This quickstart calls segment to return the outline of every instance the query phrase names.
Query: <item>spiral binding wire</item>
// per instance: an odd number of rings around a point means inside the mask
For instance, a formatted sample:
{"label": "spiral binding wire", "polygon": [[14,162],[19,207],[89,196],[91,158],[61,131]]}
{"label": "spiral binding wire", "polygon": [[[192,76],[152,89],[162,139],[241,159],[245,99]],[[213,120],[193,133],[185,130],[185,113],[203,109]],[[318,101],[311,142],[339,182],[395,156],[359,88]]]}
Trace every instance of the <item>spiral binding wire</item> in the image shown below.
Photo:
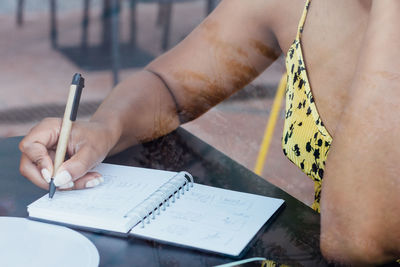
{"label": "spiral binding wire", "polygon": [[176,199],[180,199],[180,194],[184,195],[186,185],[186,191],[189,191],[191,186],[192,188],[194,184],[193,176],[189,173],[183,171],[178,173],[171,178],[152,194],[138,205],[127,213],[124,217],[127,218],[131,218],[132,215],[138,217],[143,229],[145,227],[145,223],[148,224],[150,223],[150,214],[153,221],[155,219],[155,215],[160,215],[160,210],[166,211],[166,207],[170,207],[170,200],[172,197],[172,203],[175,203]]}

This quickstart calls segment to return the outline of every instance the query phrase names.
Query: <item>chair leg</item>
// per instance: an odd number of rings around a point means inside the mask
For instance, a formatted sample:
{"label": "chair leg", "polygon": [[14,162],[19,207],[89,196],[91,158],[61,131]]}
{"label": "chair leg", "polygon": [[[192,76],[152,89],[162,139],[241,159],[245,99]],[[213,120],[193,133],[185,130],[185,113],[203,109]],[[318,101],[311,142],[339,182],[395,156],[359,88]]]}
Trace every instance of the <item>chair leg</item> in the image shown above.
{"label": "chair leg", "polygon": [[161,47],[163,51],[166,51],[168,49],[169,45],[170,25],[171,21],[172,5],[172,1],[170,0],[166,0],[168,1],[163,1],[161,5],[162,5],[164,18],[162,20],[162,28],[163,26],[162,38]]}
{"label": "chair leg", "polygon": [[118,83],[119,79],[119,69],[120,65],[119,42],[119,20],[120,8],[120,4],[119,0],[111,0],[111,50],[112,62],[113,84],[115,85]]}
{"label": "chair leg", "polygon": [[56,15],[57,9],[57,4],[56,0],[50,0],[50,36],[52,47],[55,48],[57,47],[57,40],[58,36],[57,27],[57,13]]}
{"label": "chair leg", "polygon": [[24,0],[18,0],[17,7],[17,13],[16,20],[17,26],[22,26],[23,24],[23,12],[24,4]]}
{"label": "chair leg", "polygon": [[282,99],[284,98],[286,85],[287,83],[287,78],[286,73],[284,73],[277,88],[271,110],[266,127],[265,128],[263,139],[261,144],[254,169],[254,172],[258,175],[262,175],[271,142],[279,113],[281,109]]}
{"label": "chair leg", "polygon": [[157,26],[161,26],[162,25],[162,21],[164,16],[163,11],[164,13],[163,6],[163,2],[165,1],[161,0],[158,0],[158,9],[157,13],[156,24]]}
{"label": "chair leg", "polygon": [[136,18],[137,12],[137,0],[130,0],[130,37],[129,42],[131,46],[132,50],[136,49],[137,42],[136,38],[137,30]]}
{"label": "chair leg", "polygon": [[81,44],[81,48],[84,50],[86,50],[88,45],[88,31],[90,20],[89,7],[90,9],[90,0],[84,0],[83,16],[82,21],[82,29]]}
{"label": "chair leg", "polygon": [[103,0],[102,22],[102,47],[106,49],[110,47],[111,23],[111,5],[110,1],[112,0]]}

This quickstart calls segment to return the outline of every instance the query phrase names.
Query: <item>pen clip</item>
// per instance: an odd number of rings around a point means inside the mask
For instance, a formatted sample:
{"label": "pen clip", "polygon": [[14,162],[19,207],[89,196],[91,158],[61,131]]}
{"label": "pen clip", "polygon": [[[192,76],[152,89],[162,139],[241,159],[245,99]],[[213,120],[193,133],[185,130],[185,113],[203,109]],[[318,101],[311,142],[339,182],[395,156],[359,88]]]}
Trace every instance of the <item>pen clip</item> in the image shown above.
{"label": "pen clip", "polygon": [[82,91],[82,90],[84,87],[84,78],[78,73],[76,73],[73,77],[72,82],[71,84],[76,86],[76,89],[73,102],[72,107],[70,118],[71,121],[75,121],[76,120],[79,103]]}

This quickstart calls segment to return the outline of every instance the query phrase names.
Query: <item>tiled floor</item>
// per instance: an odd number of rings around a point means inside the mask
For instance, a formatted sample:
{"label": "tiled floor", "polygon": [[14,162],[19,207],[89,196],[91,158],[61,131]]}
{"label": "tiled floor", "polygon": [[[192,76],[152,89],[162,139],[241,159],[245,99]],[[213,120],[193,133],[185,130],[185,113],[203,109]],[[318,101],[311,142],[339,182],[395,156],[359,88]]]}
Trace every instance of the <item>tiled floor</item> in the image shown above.
{"label": "tiled floor", "polygon": [[[0,137],[24,135],[37,120],[46,116],[58,116],[62,114],[70,80],[73,73],[78,72],[82,73],[86,79],[86,85],[82,98],[82,103],[79,113],[81,119],[86,119],[96,106],[108,93],[112,87],[112,78],[110,70],[100,70],[92,71],[79,67],[67,57],[62,48],[79,47],[81,31],[80,27],[81,13],[79,6],[71,5],[60,11],[58,17],[59,45],[60,49],[52,49],[49,40],[49,18],[46,8],[37,8],[31,5],[25,13],[25,22],[22,28],[15,25],[15,14],[9,12],[14,8],[11,4],[0,12],[0,129]],[[283,64],[279,61],[252,83],[252,88],[248,89],[250,96],[260,89],[269,91],[271,96],[239,98],[222,103],[198,119],[185,125],[185,128],[250,169],[254,167],[273,99],[273,94],[283,70]],[[284,157],[280,147],[280,141],[283,124],[283,117],[281,112],[263,172],[263,177],[309,205],[312,201],[313,183]],[[161,53],[160,45],[161,31],[156,25],[157,3],[138,5],[138,47],[153,58]],[[174,5],[170,39],[173,46],[183,38],[204,18],[205,3],[201,1],[179,2]],[[101,29],[99,5],[97,3],[92,9],[89,33],[89,48],[99,44]],[[122,43],[126,43],[128,36],[128,11],[124,9],[121,19]],[[139,69],[131,67],[121,71],[121,78],[126,77]],[[8,0],[2,3],[12,3]]]}

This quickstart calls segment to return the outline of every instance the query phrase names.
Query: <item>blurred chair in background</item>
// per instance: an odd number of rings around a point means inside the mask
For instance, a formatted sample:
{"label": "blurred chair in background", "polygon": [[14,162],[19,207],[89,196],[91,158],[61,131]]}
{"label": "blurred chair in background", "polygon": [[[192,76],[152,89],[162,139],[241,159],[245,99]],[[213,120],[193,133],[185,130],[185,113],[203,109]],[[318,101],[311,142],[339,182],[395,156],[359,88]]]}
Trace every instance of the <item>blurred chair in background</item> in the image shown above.
{"label": "blurred chair in background", "polygon": [[[56,22],[57,24],[56,13],[56,0],[49,0],[50,12],[50,38],[53,49],[57,47],[57,27]],[[19,27],[22,27],[23,25],[24,18],[23,13],[25,4],[25,0],[17,0],[17,9],[16,22]]]}
{"label": "blurred chair in background", "polygon": [[[119,70],[121,66],[120,47],[120,16],[122,0],[102,0],[102,14],[101,18],[102,28],[101,45],[104,50],[108,52],[111,57],[111,68],[113,76],[113,85],[117,84],[119,80]],[[152,3],[158,1],[158,5],[157,26],[162,27],[161,42],[161,47],[162,51],[166,51],[169,47],[172,10],[174,2],[181,1],[187,1],[189,0],[129,0],[129,45],[132,52],[137,48],[137,5],[139,2],[146,3]],[[84,54],[88,48],[88,41],[90,21],[90,12],[91,0],[83,0],[83,10],[81,24],[81,39],[80,46]],[[49,0],[50,28],[49,34],[52,47],[56,49],[59,48],[58,43],[57,14],[57,0]],[[20,27],[23,25],[24,18],[23,13],[25,4],[25,0],[17,0],[16,24]],[[219,0],[206,0],[206,16],[218,5]]]}

